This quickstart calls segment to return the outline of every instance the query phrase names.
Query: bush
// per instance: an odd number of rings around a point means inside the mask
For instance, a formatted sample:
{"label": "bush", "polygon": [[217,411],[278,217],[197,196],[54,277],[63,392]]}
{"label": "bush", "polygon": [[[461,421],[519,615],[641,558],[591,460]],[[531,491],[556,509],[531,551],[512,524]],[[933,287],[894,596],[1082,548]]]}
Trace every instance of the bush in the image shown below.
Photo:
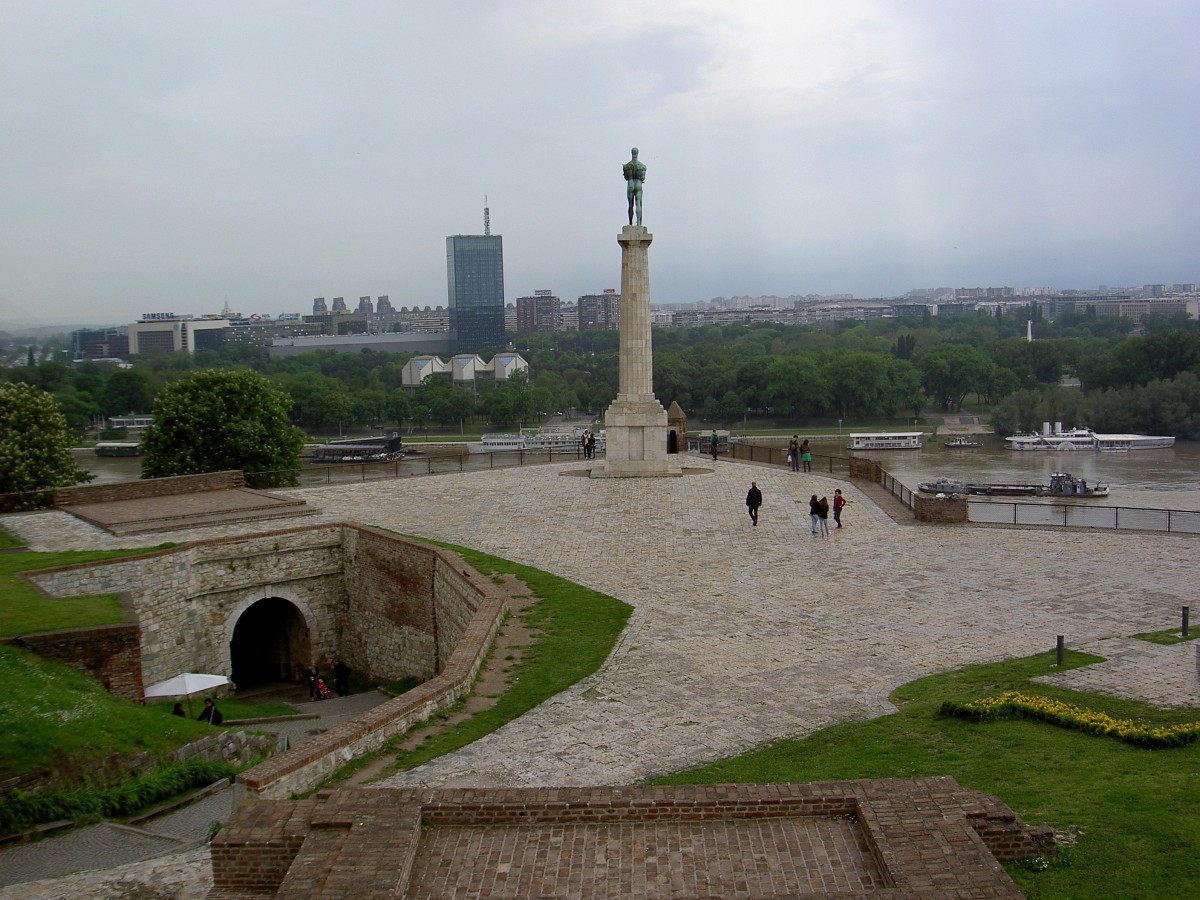
{"label": "bush", "polygon": [[108,788],[85,787],[73,790],[30,793],[15,790],[0,798],[0,834],[11,834],[45,823],[64,819],[87,820],[131,816],[156,804],[235,775],[237,769],[227,762],[194,759],[179,763],[164,765],[147,774]]}

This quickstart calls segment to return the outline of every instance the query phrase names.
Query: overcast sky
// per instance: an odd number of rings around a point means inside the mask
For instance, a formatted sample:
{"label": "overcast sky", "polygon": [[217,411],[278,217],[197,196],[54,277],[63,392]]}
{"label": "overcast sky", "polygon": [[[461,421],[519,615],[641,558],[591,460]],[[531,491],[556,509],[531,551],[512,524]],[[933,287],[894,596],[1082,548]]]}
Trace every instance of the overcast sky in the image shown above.
{"label": "overcast sky", "polygon": [[621,165],[635,144],[648,167],[643,222],[651,231],[651,298],[656,305],[734,295],[848,293],[867,298],[935,286],[1097,286],[1200,281],[1200,2],[1142,0],[939,0],[805,2],[741,0],[362,2],[0,0],[0,322],[125,323],[145,312],[309,312],[313,297],[389,295],[394,306],[446,305],[445,236],[482,232],[485,194],[493,232],[504,237],[506,301],[548,288],[565,300],[619,285],[618,233],[627,216]]}

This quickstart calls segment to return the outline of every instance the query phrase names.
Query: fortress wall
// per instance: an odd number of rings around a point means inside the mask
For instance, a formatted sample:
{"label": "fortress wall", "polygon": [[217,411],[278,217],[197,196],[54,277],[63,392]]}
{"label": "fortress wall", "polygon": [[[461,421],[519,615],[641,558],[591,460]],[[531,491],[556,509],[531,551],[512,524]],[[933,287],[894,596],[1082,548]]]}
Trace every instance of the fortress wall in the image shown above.
{"label": "fortress wall", "polygon": [[437,557],[433,548],[368,528],[346,527],[344,541],[345,554],[344,577],[349,612],[340,623],[340,654],[352,670],[380,678],[394,678],[401,674],[413,675],[426,680],[433,677],[439,669],[437,618],[435,614],[435,565]]}
{"label": "fortress wall", "polygon": [[341,524],[270,532],[246,538],[227,538],[153,552],[138,557],[39,570],[23,576],[49,597],[68,597],[112,593],[128,594],[131,619],[141,628],[143,682],[148,685],[186,671],[231,674],[229,645],[238,615],[255,602],[267,596],[281,596],[293,602],[303,613],[311,635],[313,656],[337,656],[336,622],[347,603],[342,579]]}

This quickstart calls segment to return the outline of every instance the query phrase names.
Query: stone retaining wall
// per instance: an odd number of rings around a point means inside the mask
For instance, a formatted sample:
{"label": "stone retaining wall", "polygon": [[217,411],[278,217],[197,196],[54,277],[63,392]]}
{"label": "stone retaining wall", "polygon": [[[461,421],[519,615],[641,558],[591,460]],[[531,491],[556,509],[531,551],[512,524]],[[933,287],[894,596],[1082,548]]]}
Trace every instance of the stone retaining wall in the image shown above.
{"label": "stone retaining wall", "polygon": [[55,507],[130,500],[181,494],[240,488],[245,486],[244,472],[234,470],[214,473],[149,479],[100,485],[86,485],[54,489],[53,495]]}

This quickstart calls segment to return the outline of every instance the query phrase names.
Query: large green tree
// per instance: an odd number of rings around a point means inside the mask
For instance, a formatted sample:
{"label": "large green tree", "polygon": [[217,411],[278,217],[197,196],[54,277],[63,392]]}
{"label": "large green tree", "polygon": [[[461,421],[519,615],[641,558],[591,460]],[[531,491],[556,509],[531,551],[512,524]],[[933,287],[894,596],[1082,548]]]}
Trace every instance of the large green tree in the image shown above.
{"label": "large green tree", "polygon": [[0,493],[16,493],[68,486],[90,480],[93,476],[79,467],[70,453],[71,440],[65,416],[55,399],[43,390],[24,383],[0,384]]}
{"label": "large green tree", "polygon": [[142,478],[195,474],[240,469],[248,474],[248,483],[255,487],[294,486],[304,436],[289,424],[288,415],[293,402],[288,394],[272,385],[265,377],[249,370],[201,370],[162,389],[154,403],[154,425],[148,429],[143,440]]}

